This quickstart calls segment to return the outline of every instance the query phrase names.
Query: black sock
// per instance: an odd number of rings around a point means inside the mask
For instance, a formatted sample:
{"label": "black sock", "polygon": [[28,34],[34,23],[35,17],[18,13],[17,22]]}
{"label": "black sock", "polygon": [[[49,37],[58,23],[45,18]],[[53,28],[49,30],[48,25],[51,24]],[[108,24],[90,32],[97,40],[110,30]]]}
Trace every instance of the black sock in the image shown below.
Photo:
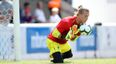
{"label": "black sock", "polygon": [[53,60],[53,63],[63,63],[63,59],[61,53],[60,52],[56,52],[52,54],[53,58],[52,62]]}
{"label": "black sock", "polygon": [[71,58],[73,55],[71,50],[68,51],[62,54],[62,58],[64,59],[67,58]]}

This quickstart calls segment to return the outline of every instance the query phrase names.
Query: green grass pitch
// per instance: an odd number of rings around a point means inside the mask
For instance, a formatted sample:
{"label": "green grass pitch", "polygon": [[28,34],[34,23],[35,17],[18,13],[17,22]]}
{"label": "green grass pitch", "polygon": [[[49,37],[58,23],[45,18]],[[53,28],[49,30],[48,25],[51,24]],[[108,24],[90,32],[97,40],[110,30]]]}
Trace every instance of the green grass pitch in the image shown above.
{"label": "green grass pitch", "polygon": [[[112,58],[114,59],[69,59],[71,60],[68,59],[63,62],[65,63],[58,63],[61,64],[116,64],[116,58]],[[24,61],[18,61],[12,62],[14,61],[10,62],[12,61],[0,61],[0,64],[55,64],[53,63],[52,63],[48,60],[24,60],[26,61],[22,60]]]}

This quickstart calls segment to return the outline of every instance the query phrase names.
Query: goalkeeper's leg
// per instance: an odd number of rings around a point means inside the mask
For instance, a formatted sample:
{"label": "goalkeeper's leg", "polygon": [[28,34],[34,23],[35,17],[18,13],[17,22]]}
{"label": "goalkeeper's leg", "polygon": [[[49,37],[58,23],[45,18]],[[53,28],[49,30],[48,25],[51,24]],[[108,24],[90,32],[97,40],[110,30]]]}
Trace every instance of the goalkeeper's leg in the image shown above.
{"label": "goalkeeper's leg", "polygon": [[59,45],[60,44],[49,39],[47,39],[47,45],[50,51],[50,57],[54,59],[50,61],[54,62],[52,63],[63,63],[63,59],[61,54],[61,50]]}
{"label": "goalkeeper's leg", "polygon": [[62,54],[63,59],[67,58],[71,58],[73,55],[71,49],[71,48],[68,42],[64,44],[60,44],[60,46]]}
{"label": "goalkeeper's leg", "polygon": [[52,54],[53,58],[53,60],[50,60],[54,63],[63,63],[63,59],[61,53],[60,52],[56,52]]}
{"label": "goalkeeper's leg", "polygon": [[63,59],[70,58],[73,56],[72,51],[70,50],[64,53],[62,53],[62,57]]}
{"label": "goalkeeper's leg", "polygon": [[66,52],[61,54],[60,52],[56,52],[52,54],[53,58],[52,62],[57,63],[63,63],[63,59],[70,58],[73,56],[72,51],[70,50]]}

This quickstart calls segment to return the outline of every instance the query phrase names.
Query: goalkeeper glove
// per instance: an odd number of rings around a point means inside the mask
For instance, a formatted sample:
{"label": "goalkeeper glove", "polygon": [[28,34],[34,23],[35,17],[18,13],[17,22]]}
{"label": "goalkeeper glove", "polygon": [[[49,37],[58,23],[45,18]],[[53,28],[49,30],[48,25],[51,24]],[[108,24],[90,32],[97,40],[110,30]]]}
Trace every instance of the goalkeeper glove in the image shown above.
{"label": "goalkeeper glove", "polygon": [[75,41],[80,35],[80,33],[77,27],[77,25],[73,25],[70,29],[66,37],[66,41],[67,40]]}

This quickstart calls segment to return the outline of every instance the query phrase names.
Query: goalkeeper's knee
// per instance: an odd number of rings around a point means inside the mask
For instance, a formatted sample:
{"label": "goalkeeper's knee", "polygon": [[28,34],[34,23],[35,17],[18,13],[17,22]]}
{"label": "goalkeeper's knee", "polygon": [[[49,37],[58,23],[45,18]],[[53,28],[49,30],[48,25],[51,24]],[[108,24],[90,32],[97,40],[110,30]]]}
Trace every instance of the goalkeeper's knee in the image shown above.
{"label": "goalkeeper's knee", "polygon": [[53,58],[52,62],[55,63],[63,63],[63,59],[61,53],[60,52],[56,52],[52,54]]}
{"label": "goalkeeper's knee", "polygon": [[63,59],[67,58],[71,58],[73,55],[71,50],[68,51],[62,54]]}

